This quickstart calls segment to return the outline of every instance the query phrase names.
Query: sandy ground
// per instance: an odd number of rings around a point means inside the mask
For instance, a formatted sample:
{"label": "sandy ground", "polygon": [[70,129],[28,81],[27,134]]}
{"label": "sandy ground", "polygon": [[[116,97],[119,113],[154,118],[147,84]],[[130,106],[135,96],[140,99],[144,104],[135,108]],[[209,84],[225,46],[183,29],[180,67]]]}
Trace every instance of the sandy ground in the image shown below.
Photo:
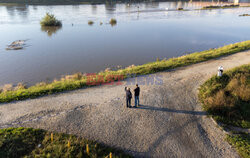
{"label": "sandy ground", "polygon": [[[198,87],[206,80],[213,75],[217,73],[217,67],[223,65],[225,70],[244,64],[250,63],[250,51],[247,51],[217,59],[193,65],[151,75],[143,76],[137,79],[141,88],[140,107],[129,109],[125,107],[125,97],[124,86],[132,81],[124,81],[122,85],[117,85],[101,86],[73,91],[29,100],[21,101],[5,104],[0,104],[0,128],[25,126],[28,127],[41,128],[59,132],[64,132],[81,136],[111,145],[120,148],[137,157],[165,157],[192,158],[209,157],[207,158],[222,157],[228,158],[235,157],[239,157],[235,151],[224,139],[225,135],[206,115],[202,110],[197,98]],[[134,85],[128,85],[128,87],[134,88]],[[143,85],[143,81],[148,84]]]}

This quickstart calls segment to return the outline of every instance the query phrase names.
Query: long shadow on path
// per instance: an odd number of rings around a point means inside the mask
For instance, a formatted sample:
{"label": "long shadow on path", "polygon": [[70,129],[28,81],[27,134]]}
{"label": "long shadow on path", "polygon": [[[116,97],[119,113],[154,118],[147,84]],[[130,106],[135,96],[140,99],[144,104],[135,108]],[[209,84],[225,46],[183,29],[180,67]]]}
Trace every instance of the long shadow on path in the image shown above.
{"label": "long shadow on path", "polygon": [[183,114],[198,115],[207,115],[207,113],[203,111],[194,111],[180,110],[165,108],[160,107],[156,107],[145,105],[141,105],[138,107],[136,108],[139,109],[149,110],[156,111],[169,112]]}

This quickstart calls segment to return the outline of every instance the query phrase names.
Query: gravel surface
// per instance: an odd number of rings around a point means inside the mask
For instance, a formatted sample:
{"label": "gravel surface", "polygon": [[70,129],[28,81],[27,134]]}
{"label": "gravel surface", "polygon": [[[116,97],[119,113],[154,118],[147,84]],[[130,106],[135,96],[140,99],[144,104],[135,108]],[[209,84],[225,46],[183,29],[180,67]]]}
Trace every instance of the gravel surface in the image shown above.
{"label": "gravel surface", "polygon": [[[217,73],[217,67],[223,65],[225,70],[244,64],[250,63],[250,51],[243,52],[197,64],[151,75],[143,76],[136,80],[158,83],[152,85],[146,84],[144,85],[140,84],[141,90],[140,107],[128,109],[125,105],[125,95],[124,86],[132,81],[125,80],[122,85],[109,85],[77,90],[23,101],[14,102],[6,104],[0,104],[0,128],[25,126],[26,127],[43,128],[51,131],[64,132],[81,136],[111,145],[120,148],[137,157],[181,157],[185,158],[202,157],[223,157],[228,158],[235,157],[239,157],[235,151],[224,139],[225,133],[218,128],[206,115],[202,110],[197,98],[198,87],[206,80],[213,75]],[[134,88],[134,84],[127,87]],[[159,84],[159,80],[163,81]]]}

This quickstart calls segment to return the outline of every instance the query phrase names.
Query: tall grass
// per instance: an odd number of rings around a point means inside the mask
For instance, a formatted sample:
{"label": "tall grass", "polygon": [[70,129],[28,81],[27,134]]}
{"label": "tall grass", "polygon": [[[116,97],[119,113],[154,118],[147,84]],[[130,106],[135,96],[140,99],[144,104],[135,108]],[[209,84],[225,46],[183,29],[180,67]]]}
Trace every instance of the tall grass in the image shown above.
{"label": "tall grass", "polygon": [[203,104],[204,109],[210,113],[217,121],[236,126],[239,126],[245,128],[250,128],[250,79],[250,63],[249,65],[245,65],[234,69],[223,74],[223,76],[221,77],[214,76],[203,84],[200,88],[199,97],[200,100]]}
{"label": "tall grass", "polygon": [[[65,134],[59,133],[55,133],[51,134],[51,132],[39,129],[25,128],[8,128],[6,129],[0,129],[0,157],[13,158],[25,157],[28,158],[40,157],[63,158],[76,158],[93,157],[91,158],[98,157],[105,157],[111,153],[114,158],[123,158],[121,157],[127,158],[132,157],[125,154],[120,150],[92,141],[72,135]],[[86,152],[86,148],[87,144],[89,148],[89,153]]]}
{"label": "tall grass", "polygon": [[[111,79],[115,80],[119,80],[115,77],[118,75],[123,76],[123,80],[132,74],[136,76],[139,75],[144,75],[162,71],[192,64],[204,61],[222,56],[227,55],[250,49],[250,41],[245,41],[238,43],[232,44],[215,49],[205,50],[207,51],[198,52],[187,55],[181,56],[182,57],[171,58],[167,60],[165,59],[160,61],[152,62],[146,64],[135,66],[130,66],[126,68],[113,71],[107,71],[98,73],[97,75],[102,75],[104,79],[104,82],[109,82]],[[51,83],[47,83],[37,84],[26,89],[21,89],[8,91],[0,93],[0,102],[8,102],[17,100],[21,100],[29,98],[34,98],[40,96],[56,93],[64,91],[77,89],[90,86],[87,83],[87,75],[81,75],[81,77],[70,78],[66,79],[64,78],[58,81],[55,81]],[[99,80],[96,77],[95,80]],[[112,74],[114,77],[112,78]]]}

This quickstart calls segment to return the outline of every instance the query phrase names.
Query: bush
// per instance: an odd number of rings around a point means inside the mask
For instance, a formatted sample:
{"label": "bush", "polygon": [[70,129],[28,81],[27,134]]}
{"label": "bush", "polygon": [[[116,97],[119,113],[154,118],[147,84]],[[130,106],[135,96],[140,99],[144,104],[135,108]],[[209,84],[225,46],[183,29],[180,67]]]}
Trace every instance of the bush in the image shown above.
{"label": "bush", "polygon": [[113,26],[117,24],[117,20],[113,18],[112,18],[109,23]]}
{"label": "bush", "polygon": [[41,26],[62,26],[62,25],[61,21],[57,20],[53,14],[46,13],[45,17],[40,21]]}
{"label": "bush", "polygon": [[93,21],[89,20],[88,23],[88,25],[93,25],[95,23]]}

